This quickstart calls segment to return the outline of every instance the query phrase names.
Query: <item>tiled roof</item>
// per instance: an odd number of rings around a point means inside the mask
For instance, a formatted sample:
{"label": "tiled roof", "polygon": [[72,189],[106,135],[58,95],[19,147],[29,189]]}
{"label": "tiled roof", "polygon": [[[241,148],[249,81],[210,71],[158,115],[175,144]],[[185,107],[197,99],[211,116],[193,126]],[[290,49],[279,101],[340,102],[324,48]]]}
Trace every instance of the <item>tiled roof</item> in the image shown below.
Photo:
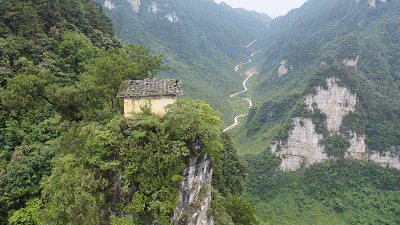
{"label": "tiled roof", "polygon": [[118,91],[117,97],[132,97],[137,98],[144,97],[167,96],[183,94],[182,84],[180,80],[176,79],[169,79],[147,78],[143,80],[126,80],[122,82],[120,87]]}

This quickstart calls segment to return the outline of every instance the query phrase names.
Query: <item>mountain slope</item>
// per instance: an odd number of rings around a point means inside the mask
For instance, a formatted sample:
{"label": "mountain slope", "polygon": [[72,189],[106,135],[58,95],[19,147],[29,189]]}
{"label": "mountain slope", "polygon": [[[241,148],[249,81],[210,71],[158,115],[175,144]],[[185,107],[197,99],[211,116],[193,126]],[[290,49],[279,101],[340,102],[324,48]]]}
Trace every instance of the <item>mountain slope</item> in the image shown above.
{"label": "mountain slope", "polygon": [[111,17],[116,28],[116,34],[126,42],[140,44],[158,54],[163,53],[165,64],[172,66],[172,71],[161,73],[160,76],[174,78],[179,78],[183,80],[184,96],[203,99],[210,103],[213,107],[222,112],[222,119],[227,123],[231,122],[238,111],[246,110],[246,105],[236,100],[229,99],[229,94],[236,92],[241,89],[241,76],[233,70],[235,65],[246,60],[247,56],[251,54],[251,50],[244,48],[256,38],[262,27],[266,26],[265,21],[258,18],[254,18],[243,12],[238,13],[226,4],[217,4],[213,1],[189,0],[164,0],[160,1],[136,0],[101,0],[100,2],[103,6],[107,15]]}
{"label": "mountain slope", "polygon": [[264,65],[260,74],[250,81],[250,90],[255,107],[251,108],[247,120],[236,130],[232,131],[235,141],[249,166],[249,181],[245,195],[256,207],[257,216],[267,224],[355,224],[360,223],[397,224],[399,190],[397,186],[400,166],[400,84],[399,80],[400,68],[400,20],[398,16],[400,9],[400,1],[377,1],[373,0],[347,1],[338,0],[332,1],[314,0],[269,23],[270,27],[253,47],[262,50]]}
{"label": "mountain slope", "polygon": [[[357,94],[358,102],[355,108],[356,114],[362,112],[367,114],[369,118],[354,118],[347,122],[354,123],[353,119],[357,121],[368,121],[361,125],[363,130],[359,135],[366,135],[365,144],[369,152],[379,152],[396,151],[400,139],[398,135],[399,127],[388,126],[389,134],[380,127],[384,124],[396,123],[399,114],[397,101],[400,97],[398,77],[399,73],[399,47],[400,21],[398,17],[400,6],[399,1],[380,1],[373,4],[367,1],[320,1],[310,1],[300,8],[286,16],[270,23],[271,29],[254,44],[263,49],[265,63],[260,75],[250,82],[255,86],[250,90],[256,105],[251,111],[246,124],[238,132],[236,141],[244,151],[251,148],[256,152],[268,147],[273,139],[279,140],[280,132],[287,133],[291,130],[283,125],[293,126],[291,113],[291,107],[305,100],[309,90],[319,86],[309,84],[310,80],[319,69],[332,65],[340,65],[346,69],[354,81],[353,86],[348,87],[351,92]],[[301,17],[294,19],[296,13],[303,14],[309,10],[319,8],[319,12],[315,16]],[[279,119],[271,121],[268,111],[268,107],[279,111]],[[317,85],[327,85],[325,79]]]}

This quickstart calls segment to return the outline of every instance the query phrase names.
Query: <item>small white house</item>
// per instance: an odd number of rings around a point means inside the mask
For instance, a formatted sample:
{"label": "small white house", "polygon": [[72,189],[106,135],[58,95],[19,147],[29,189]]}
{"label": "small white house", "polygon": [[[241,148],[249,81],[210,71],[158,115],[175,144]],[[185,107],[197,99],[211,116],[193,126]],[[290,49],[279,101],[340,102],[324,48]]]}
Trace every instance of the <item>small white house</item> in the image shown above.
{"label": "small white house", "polygon": [[120,87],[118,91],[117,97],[121,97],[124,98],[124,118],[134,119],[134,114],[140,113],[141,111],[140,107],[149,106],[152,112],[158,116],[162,116],[166,113],[164,108],[166,105],[174,103],[177,99],[178,94],[182,95],[183,93],[182,84],[180,80],[176,79],[167,79],[147,78],[143,80],[127,80],[122,82]]}

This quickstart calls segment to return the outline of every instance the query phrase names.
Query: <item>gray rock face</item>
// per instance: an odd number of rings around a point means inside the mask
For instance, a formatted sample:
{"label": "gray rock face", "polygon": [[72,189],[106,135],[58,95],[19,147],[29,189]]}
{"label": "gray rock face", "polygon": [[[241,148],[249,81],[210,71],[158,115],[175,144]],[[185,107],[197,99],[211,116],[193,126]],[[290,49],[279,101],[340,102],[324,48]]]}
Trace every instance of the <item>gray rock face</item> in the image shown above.
{"label": "gray rock face", "polygon": [[381,164],[381,166],[393,168],[400,170],[400,161],[399,157],[393,154],[389,151],[388,151],[381,154],[377,153],[375,153],[368,155],[368,157],[370,160]]}
{"label": "gray rock face", "polygon": [[[330,159],[324,151],[324,147],[319,144],[323,136],[315,132],[315,126],[310,118],[301,118],[297,117],[292,119],[294,124],[294,128],[290,133],[287,143],[279,143],[279,148],[277,143],[271,145],[271,151],[282,158],[281,169],[287,171],[291,171],[299,169],[303,165],[308,165]],[[309,95],[304,98],[309,111],[313,111],[316,107],[326,114],[327,118],[326,122],[329,135],[336,135],[343,136],[339,131],[342,124],[342,118],[350,112],[354,112],[358,100],[356,94],[352,94],[351,91],[344,87],[339,87],[336,82],[337,78],[331,78],[327,79],[328,90],[325,90],[320,87],[316,87],[317,94],[313,95]],[[382,154],[376,153],[366,153],[365,135],[360,135],[350,130],[348,133],[350,146],[345,153],[345,157],[359,159],[367,159],[379,163],[383,166],[400,169],[400,161],[399,157],[388,152]]]}
{"label": "gray rock face", "polygon": [[[188,143],[191,153],[185,160],[186,167],[182,171],[183,180],[179,187],[179,201],[171,221],[172,225],[184,224],[193,225],[213,225],[214,223],[213,219],[207,216],[207,212],[210,206],[211,198],[211,186],[213,167],[214,166],[212,157],[208,154],[201,154],[202,142]],[[133,194],[138,190],[138,186],[133,182],[129,185],[127,190],[123,189],[124,185],[124,181],[122,176],[116,172],[113,172],[108,175],[113,178],[112,194],[107,201],[110,204],[107,204],[102,207],[102,211],[120,218],[122,217],[133,218],[135,215],[126,214],[115,206],[121,203],[131,203]],[[99,224],[109,224],[109,221],[104,221]]]}
{"label": "gray rock face", "polygon": [[321,140],[324,136],[315,132],[315,126],[309,118],[301,118],[297,117],[292,119],[295,126],[288,139],[287,145],[278,151],[277,144],[271,146],[271,151],[282,157],[281,169],[287,171],[296,170],[300,168],[303,163],[306,165],[311,164],[329,159],[328,155],[324,151],[324,147],[319,144],[319,140]]}
{"label": "gray rock face", "polygon": [[[115,216],[119,218],[125,217],[129,218],[133,218],[134,215],[126,214],[115,206],[119,205],[117,204],[124,204],[131,203],[132,201],[132,197],[137,190],[138,190],[138,186],[133,182],[130,183],[127,190],[124,190],[124,180],[122,176],[116,172],[110,172],[108,176],[113,178],[113,184],[111,189],[112,193],[113,194],[109,196],[107,200],[108,203],[102,206],[101,211],[104,213],[109,214]],[[104,225],[109,224],[109,221],[102,221],[98,224],[100,225]]]}
{"label": "gray rock face", "polygon": [[281,77],[281,76],[286,74],[288,73],[288,69],[286,67],[286,63],[288,63],[284,60],[282,60],[280,64],[281,66],[279,68],[278,72],[278,76]]}
{"label": "gray rock face", "polygon": [[171,220],[171,224],[176,225],[180,224],[199,225],[214,224],[213,220],[207,216],[207,211],[210,206],[211,196],[211,183],[213,168],[213,164],[211,156],[207,154],[194,157],[189,159],[189,166],[183,170],[183,176],[184,178],[180,186],[179,202],[174,215]]}
{"label": "gray rock face", "polygon": [[343,117],[350,112],[354,112],[357,101],[356,95],[351,93],[347,88],[338,86],[334,77],[327,79],[328,90],[324,90],[320,87],[317,87],[317,95],[310,95],[306,97],[305,102],[307,104],[310,111],[314,111],[313,104],[316,104],[317,108],[327,115],[327,125],[328,131],[333,132],[338,132],[342,122]]}

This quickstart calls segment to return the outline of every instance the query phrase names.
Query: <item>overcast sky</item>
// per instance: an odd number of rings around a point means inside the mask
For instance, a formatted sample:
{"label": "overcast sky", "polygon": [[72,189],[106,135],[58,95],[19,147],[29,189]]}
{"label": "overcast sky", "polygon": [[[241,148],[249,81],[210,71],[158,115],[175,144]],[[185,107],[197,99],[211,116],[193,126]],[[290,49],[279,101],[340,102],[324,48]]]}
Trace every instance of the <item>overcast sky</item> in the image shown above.
{"label": "overcast sky", "polygon": [[280,15],[284,15],[292,9],[297,8],[304,4],[307,0],[215,0],[216,3],[224,2],[234,8],[243,8],[247,10],[253,10],[261,13],[263,12],[273,18],[278,16]]}

